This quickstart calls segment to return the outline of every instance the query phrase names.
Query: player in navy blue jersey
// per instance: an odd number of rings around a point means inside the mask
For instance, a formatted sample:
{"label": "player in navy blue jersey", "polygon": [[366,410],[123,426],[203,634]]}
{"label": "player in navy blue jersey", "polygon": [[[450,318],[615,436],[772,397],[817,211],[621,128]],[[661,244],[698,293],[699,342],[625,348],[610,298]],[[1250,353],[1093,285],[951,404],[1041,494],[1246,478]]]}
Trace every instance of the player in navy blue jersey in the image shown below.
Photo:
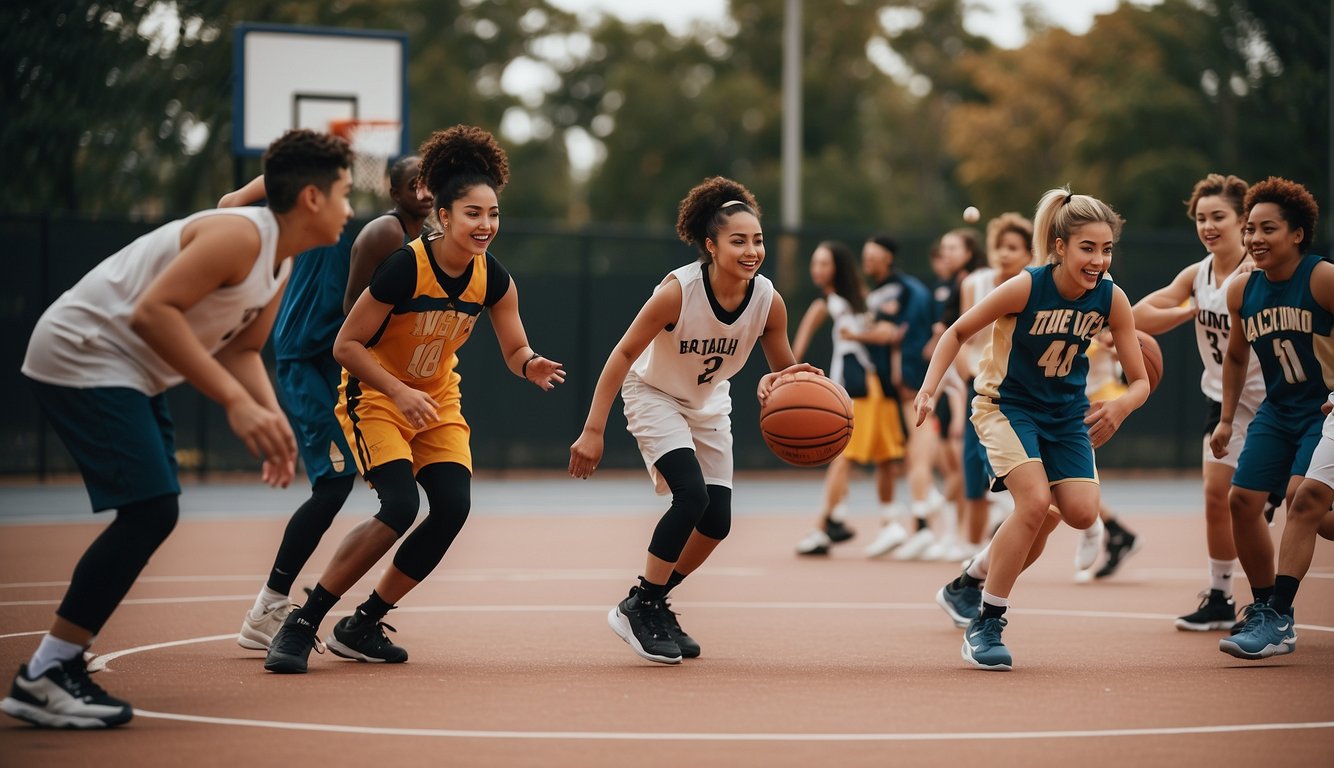
{"label": "player in navy blue jersey", "polygon": [[[958,319],[941,336],[915,404],[919,425],[933,412],[938,388],[964,341],[991,323],[991,343],[979,365],[971,418],[997,479],[1014,497],[1015,510],[1000,527],[988,549],[970,564],[970,569],[941,591],[956,623],[969,619],[961,655],[977,668],[1011,670],[1013,659],[1001,640],[1009,594],[1020,572],[1039,557],[1049,534],[1062,519],[1080,531],[1094,524],[1099,512],[1100,493],[1092,449],[1106,442],[1148,395],[1148,384],[1128,299],[1107,274],[1123,220],[1108,205],[1092,197],[1054,188],[1041,198],[1035,216],[1033,250],[1044,266],[1029,268],[997,288]],[[1130,386],[1115,400],[1089,404],[1085,391],[1088,343],[1108,327],[1119,349]]]}
{"label": "player in navy blue jersey", "polygon": [[[1296,647],[1292,603],[1300,579],[1309,567],[1315,535],[1327,511],[1308,504],[1294,510],[1292,496],[1307,471],[1321,435],[1322,408],[1334,382],[1334,265],[1307,251],[1318,220],[1318,204],[1301,184],[1273,176],[1252,186],[1246,193],[1247,220],[1242,234],[1257,270],[1237,277],[1228,286],[1227,301],[1232,329],[1224,360],[1222,413],[1210,441],[1215,457],[1227,454],[1251,349],[1261,364],[1267,395],[1252,419],[1234,476],[1229,501],[1237,553],[1251,587],[1253,601],[1236,633],[1219,641],[1221,651],[1240,658],[1253,659],[1289,653]],[[1276,577],[1273,545],[1261,511],[1271,493],[1286,493],[1290,510],[1280,553],[1280,575]]]}

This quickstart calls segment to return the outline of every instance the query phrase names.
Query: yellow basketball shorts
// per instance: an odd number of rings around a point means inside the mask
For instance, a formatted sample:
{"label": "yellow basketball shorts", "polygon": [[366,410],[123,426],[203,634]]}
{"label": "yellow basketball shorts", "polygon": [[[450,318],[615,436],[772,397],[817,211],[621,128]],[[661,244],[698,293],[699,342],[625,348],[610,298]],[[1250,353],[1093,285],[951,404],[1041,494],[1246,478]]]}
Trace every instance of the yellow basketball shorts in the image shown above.
{"label": "yellow basketball shorts", "polygon": [[866,375],[868,396],[853,399],[853,432],[843,455],[850,460],[862,464],[875,464],[902,459],[906,454],[906,443],[904,427],[899,404],[895,399],[884,394],[878,377],[873,371]]}
{"label": "yellow basketball shorts", "polygon": [[441,403],[437,412],[438,420],[420,429],[411,426],[387,396],[362,385],[359,393],[351,397],[341,396],[335,411],[362,475],[391,461],[411,460],[414,475],[427,465],[446,462],[461,464],[471,472],[470,429],[461,412],[461,403],[456,390]]}

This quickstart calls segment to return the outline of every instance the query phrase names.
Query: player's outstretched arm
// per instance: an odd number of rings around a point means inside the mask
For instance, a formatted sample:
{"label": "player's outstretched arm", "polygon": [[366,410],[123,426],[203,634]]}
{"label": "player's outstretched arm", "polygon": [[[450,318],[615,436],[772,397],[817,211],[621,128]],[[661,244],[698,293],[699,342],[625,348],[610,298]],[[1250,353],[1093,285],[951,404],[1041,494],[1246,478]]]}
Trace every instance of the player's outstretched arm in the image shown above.
{"label": "player's outstretched arm", "polygon": [[[286,488],[294,477],[296,448],[294,435],[279,403],[262,356],[262,349],[272,329],[284,291],[279,290],[260,314],[222,349],[215,354],[215,359],[243,386],[259,409],[251,412],[240,408],[228,413],[229,425],[243,440],[256,429],[268,435],[268,440],[280,443],[285,449],[280,453],[263,453],[262,479],[272,487]],[[266,441],[256,438],[256,446]]]}
{"label": "player's outstretched arm", "polygon": [[509,371],[544,390],[552,390],[558,384],[564,382],[566,373],[561,363],[549,359],[533,350],[529,344],[519,311],[518,289],[512,279],[505,295],[488,310],[496,336]]}
{"label": "player's outstretched arm", "polygon": [[1195,306],[1190,302],[1193,282],[1199,269],[1199,262],[1186,267],[1167,285],[1147,295],[1133,306],[1133,315],[1136,328],[1152,335],[1162,334],[1192,319],[1196,312]]}

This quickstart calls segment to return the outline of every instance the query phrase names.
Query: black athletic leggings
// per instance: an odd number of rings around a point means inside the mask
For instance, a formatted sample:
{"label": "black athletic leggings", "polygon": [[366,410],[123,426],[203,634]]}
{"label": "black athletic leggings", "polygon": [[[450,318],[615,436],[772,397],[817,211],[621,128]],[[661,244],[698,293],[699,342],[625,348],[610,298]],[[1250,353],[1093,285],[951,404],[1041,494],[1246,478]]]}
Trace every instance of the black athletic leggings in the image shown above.
{"label": "black athletic leggings", "polygon": [[471,475],[467,468],[457,463],[438,463],[425,466],[413,478],[410,461],[398,460],[374,469],[368,477],[381,497],[381,512],[375,516],[402,536],[408,530],[416,516],[419,499],[416,488],[417,483],[426,491],[429,512],[426,518],[404,538],[395,555],[393,563],[403,574],[416,581],[423,581],[438,564],[462,528],[469,514],[471,501],[470,491]]}
{"label": "black athletic leggings", "polygon": [[66,593],[57,611],[58,616],[87,631],[97,634],[125,596],[152,555],[173,530],[178,519],[179,503],[176,493],[125,505],[117,510],[115,518],[87,549],[76,566]]}
{"label": "black athletic leggings", "polygon": [[672,503],[655,528],[648,550],[651,555],[670,563],[677,562],[693,530],[720,541],[730,532],[731,510],[731,489],[716,485],[706,485],[695,452],[691,449],[684,448],[670,451],[653,465],[671,490]]}
{"label": "black athletic leggings", "polygon": [[283,595],[289,595],[295,580],[306,564],[335,517],[343,506],[355,483],[355,474],[331,477],[323,477],[314,482],[311,495],[293,514],[288,523],[267,582],[268,588]]}

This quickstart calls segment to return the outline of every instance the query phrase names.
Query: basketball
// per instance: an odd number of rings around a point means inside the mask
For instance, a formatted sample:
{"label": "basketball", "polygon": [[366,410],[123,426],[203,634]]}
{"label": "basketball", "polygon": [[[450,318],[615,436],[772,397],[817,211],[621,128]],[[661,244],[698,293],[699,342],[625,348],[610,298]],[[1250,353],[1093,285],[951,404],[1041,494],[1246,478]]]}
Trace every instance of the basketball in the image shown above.
{"label": "basketball", "polygon": [[1146,370],[1151,393],[1156,390],[1161,378],[1163,370],[1163,359],[1161,350],[1154,337],[1144,331],[1136,330]]}
{"label": "basketball", "polygon": [[794,466],[811,467],[827,464],[842,452],[850,440],[853,421],[851,400],[842,387],[823,376],[804,371],[782,376],[771,391],[760,412],[760,428],[765,442],[777,457]]}

